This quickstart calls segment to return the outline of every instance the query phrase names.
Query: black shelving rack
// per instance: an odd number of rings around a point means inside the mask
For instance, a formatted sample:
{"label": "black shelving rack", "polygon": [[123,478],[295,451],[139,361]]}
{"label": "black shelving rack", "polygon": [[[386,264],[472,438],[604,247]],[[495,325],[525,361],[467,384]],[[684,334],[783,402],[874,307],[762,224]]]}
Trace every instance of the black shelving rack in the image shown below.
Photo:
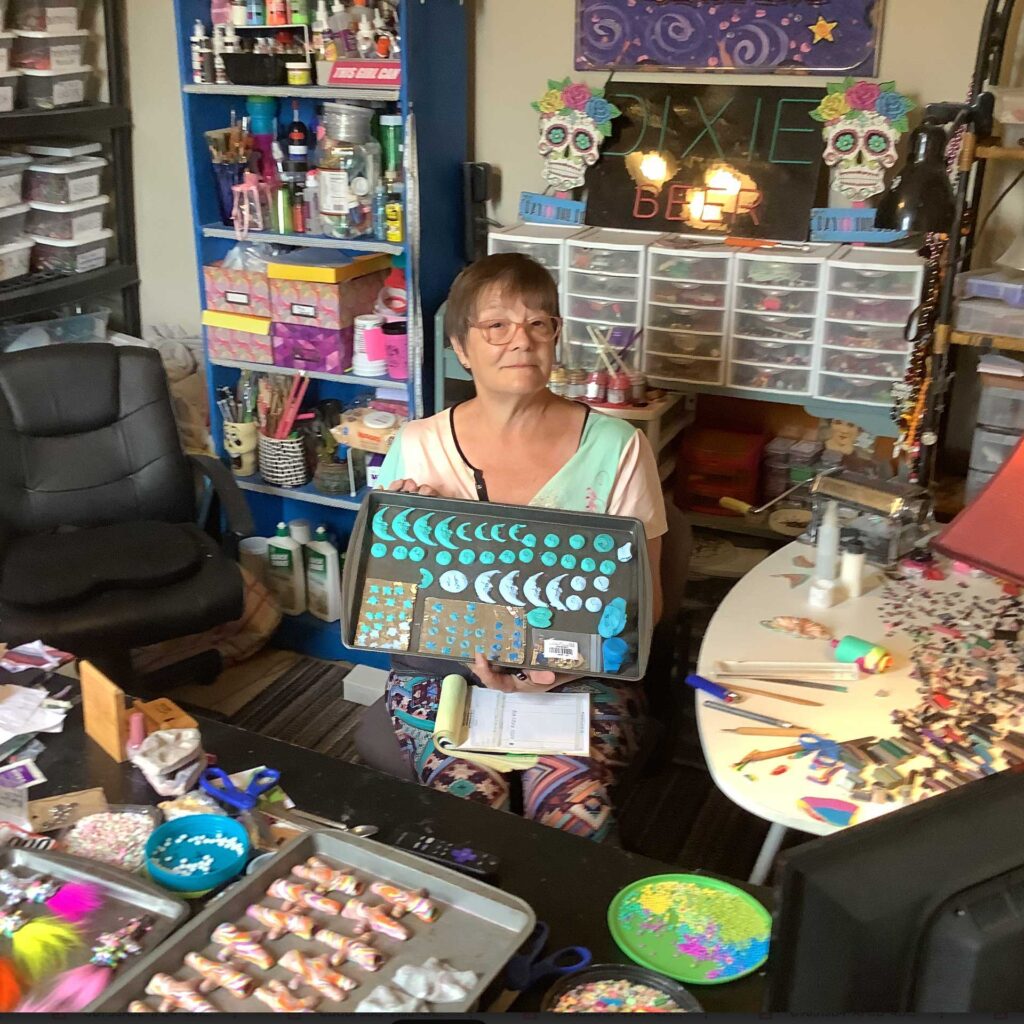
{"label": "black shelving rack", "polygon": [[0,283],[0,319],[10,319],[43,313],[55,307],[118,293],[121,297],[122,316],[116,325],[131,335],[139,336],[141,329],[132,165],[132,118],[129,103],[126,57],[125,0],[101,0],[103,14],[109,102],[46,110],[20,109],[0,115],[0,149],[14,143],[64,137],[93,139],[108,143],[117,251],[117,257],[99,270],[74,275],[34,274]]}

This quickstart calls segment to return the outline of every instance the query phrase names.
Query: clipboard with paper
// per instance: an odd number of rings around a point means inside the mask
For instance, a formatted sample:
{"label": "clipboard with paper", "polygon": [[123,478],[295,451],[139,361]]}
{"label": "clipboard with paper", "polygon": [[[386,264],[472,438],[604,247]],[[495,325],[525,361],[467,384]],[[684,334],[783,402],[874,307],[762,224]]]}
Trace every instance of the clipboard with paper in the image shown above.
{"label": "clipboard with paper", "polygon": [[443,679],[434,733],[435,746],[444,753],[504,772],[526,769],[535,765],[540,755],[588,756],[590,747],[590,700],[588,693],[510,693],[470,686],[462,676],[450,675]]}

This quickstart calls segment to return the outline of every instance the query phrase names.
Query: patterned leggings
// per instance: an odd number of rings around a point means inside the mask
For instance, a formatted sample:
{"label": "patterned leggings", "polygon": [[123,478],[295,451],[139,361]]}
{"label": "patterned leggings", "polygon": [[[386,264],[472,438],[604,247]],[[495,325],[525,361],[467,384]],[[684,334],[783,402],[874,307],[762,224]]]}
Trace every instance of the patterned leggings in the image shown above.
{"label": "patterned leggings", "polygon": [[[583,678],[555,688],[559,692],[587,692],[591,694],[591,757],[541,756],[536,766],[521,772],[526,818],[597,841],[603,840],[612,827],[611,785],[636,752],[643,702],[641,684]],[[401,747],[420,782],[437,790],[484,803],[496,809],[509,808],[508,775],[438,752],[433,743],[433,727],[438,708],[441,682],[440,678],[391,674],[387,686],[387,705]]]}

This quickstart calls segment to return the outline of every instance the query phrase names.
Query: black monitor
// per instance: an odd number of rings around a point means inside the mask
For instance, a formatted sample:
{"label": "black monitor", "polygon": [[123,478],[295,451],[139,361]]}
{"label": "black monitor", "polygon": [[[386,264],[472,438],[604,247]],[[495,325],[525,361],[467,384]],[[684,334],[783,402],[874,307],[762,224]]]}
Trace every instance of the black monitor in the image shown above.
{"label": "black monitor", "polygon": [[1024,1012],[1024,772],[1013,768],[796,848],[782,855],[765,1006],[770,1011],[831,1013],[847,1011],[918,1012],[964,1011],[987,1012]]}

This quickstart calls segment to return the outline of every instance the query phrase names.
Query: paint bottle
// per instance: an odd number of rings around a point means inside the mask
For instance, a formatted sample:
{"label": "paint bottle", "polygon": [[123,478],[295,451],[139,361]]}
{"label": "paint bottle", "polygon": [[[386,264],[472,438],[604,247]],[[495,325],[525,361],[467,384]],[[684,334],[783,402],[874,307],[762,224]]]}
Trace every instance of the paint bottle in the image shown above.
{"label": "paint bottle", "polygon": [[631,401],[633,405],[642,405],[646,404],[647,389],[647,382],[645,374],[639,371],[634,371],[630,370],[628,374],[630,381]]}
{"label": "paint bottle", "polygon": [[316,12],[312,24],[311,46],[317,59],[322,60],[326,59],[327,45],[330,32],[326,0],[317,0]]}
{"label": "paint bottle", "polygon": [[305,206],[305,215],[304,219],[306,234],[317,235],[322,234],[319,209],[319,184],[318,173],[315,169],[307,172],[304,200]]}
{"label": "paint bottle", "polygon": [[404,186],[401,182],[392,183],[385,209],[385,241],[394,244],[401,244],[404,240],[404,206],[403,202]]}
{"label": "paint bottle", "polygon": [[305,576],[301,545],[291,537],[286,523],[281,522],[277,524],[276,536],[268,541],[268,585],[280,604],[285,614],[294,615],[302,614],[306,609]]}
{"label": "paint bottle", "polygon": [[266,5],[266,24],[269,26],[279,26],[288,24],[289,13],[287,0],[267,0]]}
{"label": "paint bottle", "polygon": [[847,542],[842,551],[840,571],[840,579],[850,598],[859,598],[863,592],[863,578],[866,556],[864,543],[858,538],[853,538]]}
{"label": "paint bottle", "polygon": [[289,23],[293,25],[308,25],[310,20],[307,0],[288,0]]}
{"label": "paint bottle", "polygon": [[838,504],[832,500],[827,506],[818,529],[816,549],[816,562],[814,575],[816,579],[832,581],[837,578],[839,553],[840,529],[838,514]]}
{"label": "paint bottle", "polygon": [[608,386],[608,373],[601,369],[595,369],[586,377],[585,397],[588,402],[602,403],[606,402]]}
{"label": "paint bottle", "polygon": [[205,75],[205,56],[208,42],[205,27],[201,20],[197,19],[194,24],[192,35],[190,41],[190,54],[193,83],[200,84],[207,82]]}
{"label": "paint bottle", "polygon": [[214,73],[214,80],[216,84],[227,84],[228,80],[225,64],[223,59],[224,43],[223,26],[219,24],[213,27],[212,46]]}
{"label": "paint bottle", "polygon": [[364,12],[359,23],[359,29],[356,35],[356,44],[358,55],[361,59],[369,59],[374,56],[375,48],[375,38],[368,14]]}
{"label": "paint bottle", "polygon": [[548,388],[553,394],[565,397],[567,393],[568,379],[568,373],[564,367],[556,363],[553,367],[551,371],[548,384]]}
{"label": "paint bottle", "polygon": [[383,181],[379,181],[375,189],[373,207],[374,237],[382,241],[387,240],[387,223],[386,216],[388,201],[388,193]]}
{"label": "paint bottle", "polygon": [[612,406],[622,407],[631,404],[631,385],[628,373],[620,371],[609,376],[607,391],[607,403]]}
{"label": "paint bottle", "polygon": [[315,539],[306,545],[306,586],[308,609],[311,614],[327,622],[338,621],[341,616],[341,580],[339,552],[328,539],[326,528],[322,525],[316,529]]}
{"label": "paint bottle", "polygon": [[566,390],[566,397],[572,400],[582,400],[586,395],[586,375],[584,371],[580,369],[572,369],[568,371]]}
{"label": "paint bottle", "polygon": [[264,0],[246,0],[247,19],[246,24],[250,27],[257,27],[266,25],[266,8]]}
{"label": "paint bottle", "polygon": [[244,28],[247,24],[247,9],[246,0],[231,0],[231,16],[230,23],[237,28],[240,27]]}
{"label": "paint bottle", "polygon": [[352,19],[342,0],[333,0],[331,11],[328,21],[331,34],[334,40],[339,57],[346,57],[355,55],[357,51],[354,32],[352,30]]}

